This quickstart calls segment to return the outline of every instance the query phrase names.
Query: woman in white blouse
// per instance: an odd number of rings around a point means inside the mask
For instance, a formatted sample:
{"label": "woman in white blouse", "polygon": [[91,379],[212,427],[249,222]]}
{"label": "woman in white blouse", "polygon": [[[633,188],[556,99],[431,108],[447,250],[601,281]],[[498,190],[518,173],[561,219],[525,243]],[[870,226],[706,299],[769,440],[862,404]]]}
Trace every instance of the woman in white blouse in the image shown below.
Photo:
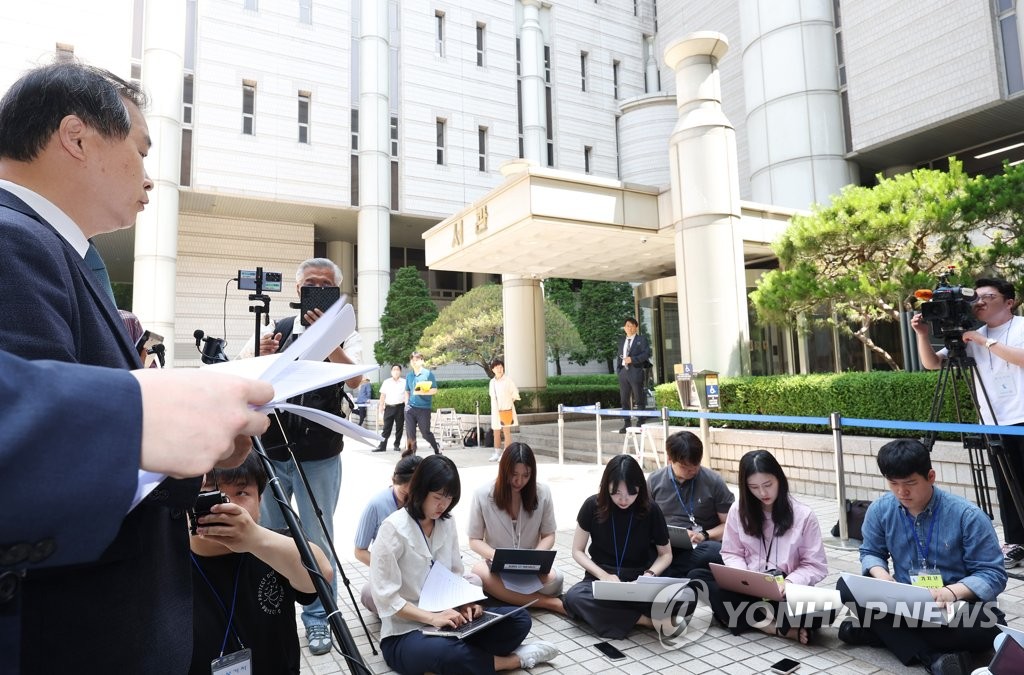
{"label": "woman in white blouse", "polygon": [[[522,644],[533,623],[527,612],[518,612],[493,627],[484,629],[464,639],[427,636],[419,630],[425,626],[456,627],[481,615],[482,607],[475,603],[435,612],[417,607],[421,590],[432,564],[441,564],[460,577],[463,569],[456,528],[449,514],[459,500],[461,487],[457,468],[449,457],[434,454],[423,460],[413,474],[405,507],[392,514],[382,523],[371,549],[370,584],[381,621],[381,647],[387,665],[399,673],[460,673],[473,674],[532,667],[555,657],[560,650],[547,643]],[[513,607],[501,607],[488,610],[503,613],[514,611]]]}
{"label": "woman in white blouse", "polygon": [[482,487],[475,493],[471,508],[469,527],[469,542],[471,549],[484,559],[473,566],[473,573],[479,576],[488,595],[507,603],[520,606],[535,600],[535,607],[566,614],[560,596],[563,584],[563,575],[555,568],[538,579],[539,589],[530,593],[522,593],[507,589],[501,577],[490,573],[490,563],[497,548],[550,550],[554,547],[556,526],[550,490],[547,486],[537,482],[537,466],[533,451],[526,443],[516,442],[508,446],[500,460],[496,482]]}
{"label": "woman in white blouse", "polygon": [[515,409],[515,402],[521,399],[516,384],[506,375],[504,361],[500,358],[495,358],[491,363],[491,368],[494,376],[489,383],[489,391],[491,415],[491,422],[494,438],[494,450],[489,461],[499,461],[503,451],[510,447],[512,428],[518,425],[518,420]]}

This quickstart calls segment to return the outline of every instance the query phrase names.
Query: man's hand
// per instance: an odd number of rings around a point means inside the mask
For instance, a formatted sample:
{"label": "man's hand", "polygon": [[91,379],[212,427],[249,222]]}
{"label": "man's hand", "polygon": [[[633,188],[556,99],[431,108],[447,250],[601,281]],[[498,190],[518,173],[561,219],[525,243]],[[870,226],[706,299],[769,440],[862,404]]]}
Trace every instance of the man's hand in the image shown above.
{"label": "man's hand", "polygon": [[262,356],[277,353],[282,337],[282,333],[278,332],[279,333],[261,335],[259,353]]}
{"label": "man's hand", "polygon": [[263,532],[263,528],[253,520],[248,511],[238,504],[230,503],[213,504],[210,515],[201,516],[198,520],[197,535],[222,544],[235,553],[251,552],[258,545],[258,541]]}
{"label": "man's hand", "polygon": [[694,547],[707,540],[706,533],[702,530],[694,530],[690,529],[692,530],[688,530],[688,535],[690,539],[691,543]]}
{"label": "man's hand", "polygon": [[201,476],[215,465],[238,466],[250,448],[250,436],[262,434],[270,424],[266,414],[253,411],[249,406],[266,404],[273,396],[273,389],[269,383],[198,370],[144,369],[131,372],[140,383],[143,412],[142,441],[140,464],[142,469],[175,477]]}
{"label": "man's hand", "polygon": [[303,316],[308,325],[312,325],[316,321],[324,315],[324,312],[318,308],[314,308],[306,312]]}
{"label": "man's hand", "polygon": [[919,335],[927,337],[930,332],[930,328],[927,322],[923,321],[923,314],[919,312],[915,312],[911,319],[911,328]]}
{"label": "man's hand", "polygon": [[974,343],[984,347],[989,337],[981,335],[978,331],[966,331],[962,337],[963,343]]}
{"label": "man's hand", "polygon": [[630,365],[632,362],[632,358],[629,356],[627,356],[622,359],[622,363],[625,365]]}

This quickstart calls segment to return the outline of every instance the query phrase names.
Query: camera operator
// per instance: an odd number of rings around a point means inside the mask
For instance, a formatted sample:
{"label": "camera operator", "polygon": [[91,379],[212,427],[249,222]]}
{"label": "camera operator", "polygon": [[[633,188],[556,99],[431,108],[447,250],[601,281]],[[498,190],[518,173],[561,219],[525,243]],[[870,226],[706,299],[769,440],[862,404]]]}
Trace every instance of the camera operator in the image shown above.
{"label": "camera operator", "polygon": [[[341,467],[340,454],[343,449],[343,436],[298,416],[282,412],[280,422],[309,482],[311,495],[320,508],[330,537],[334,538],[333,522],[341,484]],[[272,418],[270,428],[262,438],[287,499],[295,497],[300,517],[312,541],[325,551],[330,549],[317,523],[317,515],[309,495],[303,487],[297,468],[291,461],[277,422]],[[324,258],[312,258],[301,263],[296,272],[296,291],[301,295],[301,287],[339,287],[343,279],[341,269],[331,260]],[[333,648],[326,613],[321,602],[317,601],[303,608],[302,617],[311,654],[324,655]],[[267,327],[260,339],[260,355],[282,352],[303,330],[301,316],[293,315],[279,320]],[[340,415],[344,391],[340,383],[305,393],[296,402],[306,406]],[[330,362],[355,364],[360,362],[362,355],[362,338],[355,330],[327,357]],[[272,498],[261,503],[261,520],[266,527],[282,531],[286,526],[278,504]],[[320,309],[314,309],[305,313],[305,321],[311,325],[324,314]],[[251,338],[237,358],[253,357],[255,340]],[[361,374],[344,382],[351,387],[358,387],[363,378]],[[332,585],[332,592],[337,593],[336,580]]]}
{"label": "camera operator", "polygon": [[[981,277],[975,281],[976,299],[972,306],[974,317],[984,324],[978,329],[964,332],[962,337],[968,355],[976,362],[976,374],[981,382],[978,393],[982,421],[987,424],[1024,425],[1024,320],[1012,314],[1016,303],[1014,286],[1005,280]],[[1005,568],[1017,567],[1024,559],[1024,530],[1004,474],[994,465],[993,469],[1006,545],[1004,549]],[[929,340],[929,326],[918,312],[910,322],[916,334],[922,364],[928,369],[939,369],[947,353],[946,348],[936,352]],[[1001,436],[1007,463],[1019,478],[1024,476],[1024,436]]]}

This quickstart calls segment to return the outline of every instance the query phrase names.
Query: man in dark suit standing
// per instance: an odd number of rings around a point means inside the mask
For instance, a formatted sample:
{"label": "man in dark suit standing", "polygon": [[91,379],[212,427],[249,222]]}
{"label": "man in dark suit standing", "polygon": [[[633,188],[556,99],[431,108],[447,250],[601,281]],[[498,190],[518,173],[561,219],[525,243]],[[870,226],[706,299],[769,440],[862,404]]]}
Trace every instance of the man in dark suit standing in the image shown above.
{"label": "man in dark suit standing", "polygon": [[[152,184],[142,163],[152,143],[142,111],[146,99],[138,87],[107,72],[75,63],[61,63],[29,70],[0,100],[0,289],[0,309],[10,329],[0,332],[0,348],[29,359],[46,359],[125,369],[142,366],[112,301],[84,260],[91,236],[133,226],[138,213],[145,207]],[[139,478],[135,499],[117,501],[125,515],[115,536],[96,561],[82,565],[28,571],[18,593],[3,611],[20,615],[21,670],[25,673],[77,672],[86,664],[94,672],[182,673],[187,670],[191,652],[191,591],[187,535],[183,513],[196,496],[199,480],[164,479],[145,496],[144,484],[159,481],[161,477]],[[19,485],[28,501],[38,489],[61,489],[56,485]],[[48,452],[46,437],[38,439],[38,452]],[[83,444],[82,452],[97,451],[93,445]],[[69,474],[54,480],[77,480]]]}
{"label": "man in dark suit standing", "polygon": [[[620,405],[623,410],[646,408],[645,369],[648,365],[651,354],[650,345],[647,339],[638,333],[638,323],[636,318],[630,317],[625,320],[623,328],[625,335],[619,340],[616,370],[620,387]],[[623,425],[618,433],[625,433],[630,423],[630,417],[623,417]]]}

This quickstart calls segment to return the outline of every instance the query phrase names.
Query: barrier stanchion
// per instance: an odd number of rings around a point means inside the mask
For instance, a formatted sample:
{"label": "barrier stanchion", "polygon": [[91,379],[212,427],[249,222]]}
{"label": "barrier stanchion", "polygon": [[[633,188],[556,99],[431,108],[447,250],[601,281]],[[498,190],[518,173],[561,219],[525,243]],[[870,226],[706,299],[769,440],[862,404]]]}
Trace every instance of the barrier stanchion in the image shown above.
{"label": "barrier stanchion", "polygon": [[844,464],[842,444],[842,415],[838,412],[832,412],[829,417],[829,422],[833,437],[838,509],[839,538],[827,537],[824,543],[831,548],[854,550],[859,548],[860,540],[851,540],[849,536],[846,507],[846,490]]}
{"label": "barrier stanchion", "polygon": [[558,417],[557,421],[558,431],[558,462],[561,467],[564,463],[564,405],[560,403],[558,405]]}
{"label": "barrier stanchion", "polygon": [[475,400],[475,426],[477,442],[477,447],[482,449],[483,443],[483,439],[480,433],[480,405],[479,400]]}
{"label": "barrier stanchion", "polygon": [[597,465],[600,466],[603,464],[602,459],[602,429],[601,406],[600,401],[595,404],[596,430],[596,453]]}
{"label": "barrier stanchion", "polygon": [[[665,444],[662,449],[665,452],[666,466],[669,466],[669,460],[667,454],[667,443],[669,435],[669,410],[667,406],[661,408],[661,414],[664,437],[664,442]],[[656,457],[659,449],[655,448]]]}

